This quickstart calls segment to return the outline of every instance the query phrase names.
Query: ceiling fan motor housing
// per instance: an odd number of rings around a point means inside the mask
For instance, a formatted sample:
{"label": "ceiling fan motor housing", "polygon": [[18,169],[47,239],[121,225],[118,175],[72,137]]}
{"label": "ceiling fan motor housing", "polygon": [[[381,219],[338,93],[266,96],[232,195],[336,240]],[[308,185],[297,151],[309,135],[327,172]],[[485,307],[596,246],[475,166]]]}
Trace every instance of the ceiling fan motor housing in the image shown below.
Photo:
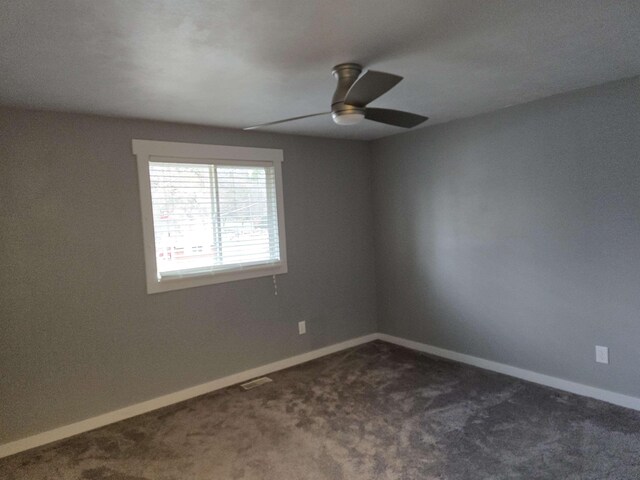
{"label": "ceiling fan motor housing", "polygon": [[339,124],[347,124],[356,123],[364,117],[365,109],[345,104],[344,101],[348,91],[358,78],[362,71],[362,66],[355,63],[344,63],[335,66],[331,71],[338,83],[332,99],[331,111],[334,121]]}

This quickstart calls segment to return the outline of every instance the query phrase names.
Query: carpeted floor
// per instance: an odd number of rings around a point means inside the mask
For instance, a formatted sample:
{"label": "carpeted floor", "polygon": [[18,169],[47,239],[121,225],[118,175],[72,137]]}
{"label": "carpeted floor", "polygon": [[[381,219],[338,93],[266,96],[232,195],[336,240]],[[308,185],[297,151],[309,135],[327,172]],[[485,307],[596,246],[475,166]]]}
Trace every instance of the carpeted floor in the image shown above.
{"label": "carpeted floor", "polygon": [[232,387],[31,451],[0,460],[0,478],[6,480],[29,479],[147,480],[225,479],[297,480],[328,479],[362,480],[381,479],[640,479],[640,413],[513,379],[509,377],[434,358],[378,341],[270,375],[274,382],[249,391]]}

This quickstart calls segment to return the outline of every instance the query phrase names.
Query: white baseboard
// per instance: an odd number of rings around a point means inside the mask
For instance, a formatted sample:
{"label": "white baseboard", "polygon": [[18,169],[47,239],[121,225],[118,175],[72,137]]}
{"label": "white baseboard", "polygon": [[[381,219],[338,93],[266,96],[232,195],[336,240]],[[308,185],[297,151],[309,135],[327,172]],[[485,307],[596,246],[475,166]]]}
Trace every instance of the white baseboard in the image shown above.
{"label": "white baseboard", "polygon": [[370,334],[291,357],[262,366],[221,378],[212,381],[139,403],[74,423],[21,439],[0,445],[0,458],[43,445],[145,413],[186,400],[259,377],[346,349],[376,340],[379,334]]}
{"label": "white baseboard", "polygon": [[414,350],[478,367],[554,388],[603,401],[620,406],[640,411],[640,398],[626,395],[610,391],[527,370],[469,355],[386,334],[378,334],[378,339]]}
{"label": "white baseboard", "polygon": [[374,333],[318,349],[225,377],[133,405],[28,437],[0,445],[0,458],[66,438],[186,400],[259,377],[346,349],[376,340],[384,341],[418,351],[482,368],[558,389],[640,411],[640,398],[630,396],[550,376],[473,356],[386,334]]}

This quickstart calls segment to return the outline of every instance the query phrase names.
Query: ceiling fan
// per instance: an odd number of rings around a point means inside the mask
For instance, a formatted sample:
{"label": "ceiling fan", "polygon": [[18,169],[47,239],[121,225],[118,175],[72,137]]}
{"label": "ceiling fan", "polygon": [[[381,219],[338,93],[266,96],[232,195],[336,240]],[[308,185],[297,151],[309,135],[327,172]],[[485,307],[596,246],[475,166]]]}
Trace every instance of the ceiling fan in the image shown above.
{"label": "ceiling fan", "polygon": [[412,128],[426,121],[428,117],[407,112],[389,109],[366,107],[369,103],[381,96],[401,81],[403,77],[388,73],[370,70],[361,75],[362,67],[355,63],[342,63],[333,68],[332,73],[337,80],[338,84],[333,96],[330,111],[290,118],[248,127],[243,130],[250,130],[265,127],[316,116],[331,114],[334,122],[339,125],[354,125],[366,119],[390,125],[407,128]]}

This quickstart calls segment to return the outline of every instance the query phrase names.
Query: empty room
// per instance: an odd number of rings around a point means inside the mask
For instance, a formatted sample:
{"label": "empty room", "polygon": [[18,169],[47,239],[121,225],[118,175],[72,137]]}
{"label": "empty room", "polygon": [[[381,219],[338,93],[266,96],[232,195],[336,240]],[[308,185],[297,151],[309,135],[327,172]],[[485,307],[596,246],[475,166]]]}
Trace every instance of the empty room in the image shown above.
{"label": "empty room", "polygon": [[640,468],[640,1],[620,0],[7,0],[0,3],[0,474],[2,480],[462,480],[506,479],[639,480]]}

